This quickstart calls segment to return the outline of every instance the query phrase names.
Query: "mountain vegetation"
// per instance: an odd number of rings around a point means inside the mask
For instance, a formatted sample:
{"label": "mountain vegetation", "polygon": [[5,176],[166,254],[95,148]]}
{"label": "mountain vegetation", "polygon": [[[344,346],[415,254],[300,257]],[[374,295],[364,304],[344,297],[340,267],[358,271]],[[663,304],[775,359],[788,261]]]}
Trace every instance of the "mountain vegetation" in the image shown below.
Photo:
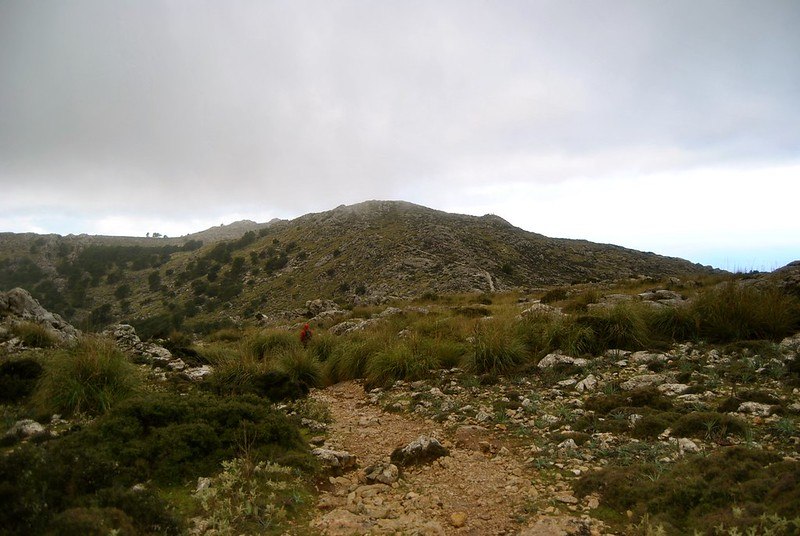
{"label": "mountain vegetation", "polygon": [[[41,303],[20,287],[0,294],[0,504],[0,534],[464,534],[765,534],[792,535],[800,531],[800,262],[768,274],[727,274],[675,259],[580,241],[551,239],[519,230],[498,218],[450,215],[404,203],[371,202],[242,231],[235,239],[136,239],[3,235],[2,283],[28,287]],[[82,328],[80,332],[40,304],[54,305]]]}
{"label": "mountain vegetation", "polygon": [[[309,300],[321,297],[337,300],[343,307],[430,295],[463,292],[494,292],[587,282],[608,282],[635,277],[656,277],[707,274],[714,270],[682,260],[579,240],[555,239],[524,231],[493,215],[478,217],[450,214],[403,202],[372,201],[290,220],[258,224],[246,221],[177,239],[1,234],[0,239],[0,289],[27,288],[44,306],[80,326],[97,328],[123,319],[147,330],[149,325],[162,324],[161,335],[188,322],[196,328],[217,325],[221,313],[235,321],[251,319],[256,313],[271,315],[295,310]],[[241,231],[235,240],[230,234]]]}

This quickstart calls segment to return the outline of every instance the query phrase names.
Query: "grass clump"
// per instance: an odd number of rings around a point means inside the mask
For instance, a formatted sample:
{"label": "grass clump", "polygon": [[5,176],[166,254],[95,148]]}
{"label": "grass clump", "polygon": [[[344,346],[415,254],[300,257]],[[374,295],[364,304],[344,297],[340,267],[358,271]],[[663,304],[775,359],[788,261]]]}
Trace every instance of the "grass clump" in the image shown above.
{"label": "grass clump", "polygon": [[364,377],[366,370],[367,364],[372,356],[383,348],[386,343],[383,337],[375,337],[353,336],[339,342],[329,358],[323,365],[324,377],[327,383],[332,384],[348,380]]}
{"label": "grass clump", "polygon": [[323,332],[319,333],[316,333],[312,336],[308,345],[308,349],[315,358],[323,363],[329,359],[333,353],[338,341],[337,337],[327,332]]}
{"label": "grass clump", "polygon": [[378,386],[385,387],[390,385],[397,380],[419,380],[428,376],[430,370],[438,368],[440,363],[433,344],[423,339],[401,340],[377,352],[369,361],[366,367],[366,375],[368,382],[368,386]]}
{"label": "grass clump", "polygon": [[[319,384],[319,379],[301,378],[302,361],[293,365],[290,358],[282,358],[283,364],[281,369],[281,359],[268,362],[259,360],[248,354],[243,355],[238,350],[219,345],[212,345],[201,348],[201,353],[215,368],[204,384],[206,389],[218,395],[239,395],[252,394],[275,402],[300,398],[306,395],[310,387]],[[302,352],[302,349],[295,349],[290,352]],[[317,364],[316,371],[321,368]]]}
{"label": "grass clump", "polygon": [[269,330],[257,333],[245,339],[243,345],[244,353],[257,359],[261,360],[269,358],[283,351],[301,347],[299,337],[295,334],[286,331],[278,330]]}
{"label": "grass clump", "polygon": [[794,297],[784,293],[776,288],[761,288],[732,281],[701,293],[696,299],[693,309],[698,319],[699,333],[701,337],[711,342],[725,343],[740,340],[764,339],[777,340],[794,332],[800,325],[800,302]]}
{"label": "grass clump", "polygon": [[58,340],[53,333],[43,326],[34,322],[21,322],[16,324],[12,327],[12,331],[22,342],[26,346],[36,348],[48,348],[57,346]]}
{"label": "grass clump", "polygon": [[138,371],[112,341],[104,338],[87,336],[80,339],[74,347],[53,353],[50,359],[46,361],[44,373],[33,395],[35,405],[39,411],[48,414],[57,413],[69,415],[82,412],[93,414],[100,414],[106,412],[119,401],[133,394],[139,385]]}
{"label": "grass clump", "polygon": [[276,370],[285,373],[290,381],[305,387],[306,393],[309,388],[321,386],[323,376],[322,365],[315,355],[303,348],[295,347],[283,351],[276,359],[275,364]]}
{"label": "grass clump", "polygon": [[499,319],[491,319],[476,323],[472,338],[472,351],[466,355],[466,366],[472,372],[479,374],[502,374],[510,372],[522,364],[527,356],[526,347],[512,323]]}

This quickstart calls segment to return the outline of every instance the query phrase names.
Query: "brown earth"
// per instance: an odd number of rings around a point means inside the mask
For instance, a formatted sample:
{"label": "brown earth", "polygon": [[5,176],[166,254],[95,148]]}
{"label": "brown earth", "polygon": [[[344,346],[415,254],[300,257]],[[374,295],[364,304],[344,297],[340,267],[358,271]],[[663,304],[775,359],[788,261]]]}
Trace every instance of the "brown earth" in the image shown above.
{"label": "brown earth", "polygon": [[[358,382],[344,382],[312,394],[313,398],[328,405],[333,418],[325,448],[345,450],[357,457],[359,469],[338,477],[332,476],[321,488],[317,515],[311,524],[313,529],[328,535],[374,534],[467,535],[511,534],[532,535],[601,534],[587,516],[561,514],[560,507],[581,508],[566,486],[560,490],[551,483],[539,482],[535,468],[525,466],[521,454],[512,444],[505,442],[491,431],[480,427],[464,427],[450,432],[437,422],[410,414],[387,413],[371,401]],[[389,456],[395,448],[407,445],[421,435],[437,438],[450,450],[450,454],[431,463],[403,469],[399,481],[391,485],[366,483],[363,469],[379,462],[389,462]],[[554,504],[542,509],[542,501]]]}

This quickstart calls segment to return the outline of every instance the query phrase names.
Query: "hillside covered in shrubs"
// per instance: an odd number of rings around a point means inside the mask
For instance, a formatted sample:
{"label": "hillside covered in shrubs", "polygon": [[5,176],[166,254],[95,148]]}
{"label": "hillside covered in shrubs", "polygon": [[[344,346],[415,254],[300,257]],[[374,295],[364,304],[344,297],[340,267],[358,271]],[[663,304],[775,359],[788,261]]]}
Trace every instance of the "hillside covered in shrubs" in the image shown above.
{"label": "hillside covered in shrubs", "polygon": [[[336,534],[337,490],[320,485],[331,473],[327,460],[311,454],[315,445],[342,444],[329,427],[331,411],[311,392],[344,382],[357,381],[377,411],[436,423],[451,445],[450,464],[459,464],[458,449],[473,448],[458,439],[468,430],[484,438],[474,446],[486,463],[512,464],[532,491],[508,513],[509,531],[522,533],[547,519],[575,519],[576,532],[664,534],[794,534],[798,530],[800,475],[800,327],[799,266],[790,266],[774,274],[630,280],[614,284],[583,284],[524,292],[430,295],[416,299],[342,309],[333,301],[317,300],[295,315],[224,327],[203,334],[174,329],[163,339],[147,343],[117,327],[100,334],[71,332],[61,319],[24,301],[24,292],[6,293],[0,301],[0,392],[2,407],[0,472],[1,526],[4,534],[315,534]],[[410,519],[412,505],[387,487],[387,519]],[[346,518],[369,533],[384,525],[372,510],[355,508]],[[424,525],[455,534],[458,528],[445,508]],[[333,473],[344,486],[360,486],[358,473]],[[313,336],[303,344],[298,333],[309,322]],[[401,491],[420,469],[409,467]],[[475,527],[484,522],[464,510]]]}
{"label": "hillside covered in shrubs", "polygon": [[166,336],[172,328],[211,331],[229,319],[234,322],[249,321],[257,314],[290,315],[307,301],[319,298],[334,299],[342,306],[385,303],[395,298],[408,299],[427,294],[513,291],[577,283],[611,281],[633,277],[657,277],[709,274],[714,270],[681,260],[614,246],[578,240],[555,239],[521,230],[493,215],[479,217],[450,214],[407,203],[372,201],[294,219],[260,224],[244,222],[179,238],[143,238],[40,235],[0,233],[0,291],[23,286],[50,311],[60,314],[76,326],[92,330],[124,320],[151,335]]}

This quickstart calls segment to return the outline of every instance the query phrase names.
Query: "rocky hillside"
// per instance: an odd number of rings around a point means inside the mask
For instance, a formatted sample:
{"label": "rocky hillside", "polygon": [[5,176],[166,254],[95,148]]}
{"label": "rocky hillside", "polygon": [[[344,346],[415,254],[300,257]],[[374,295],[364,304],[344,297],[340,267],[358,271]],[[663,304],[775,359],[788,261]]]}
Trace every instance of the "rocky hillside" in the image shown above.
{"label": "rocky hillside", "polygon": [[[0,236],[0,291],[19,286],[27,289],[47,307],[75,321],[103,325],[119,319],[143,318],[168,313],[186,317],[215,317],[221,307],[232,316],[249,317],[258,312],[272,314],[297,308],[311,298],[333,298],[343,304],[379,303],[389,299],[448,293],[493,292],[586,282],[599,282],[641,277],[697,276],[713,270],[681,259],[580,240],[556,239],[518,229],[494,214],[480,217],[451,214],[404,202],[371,201],[285,221],[275,220],[266,224],[243,222],[180,238],[65,237],[7,233]],[[235,240],[227,240],[231,234],[239,233]]]}

